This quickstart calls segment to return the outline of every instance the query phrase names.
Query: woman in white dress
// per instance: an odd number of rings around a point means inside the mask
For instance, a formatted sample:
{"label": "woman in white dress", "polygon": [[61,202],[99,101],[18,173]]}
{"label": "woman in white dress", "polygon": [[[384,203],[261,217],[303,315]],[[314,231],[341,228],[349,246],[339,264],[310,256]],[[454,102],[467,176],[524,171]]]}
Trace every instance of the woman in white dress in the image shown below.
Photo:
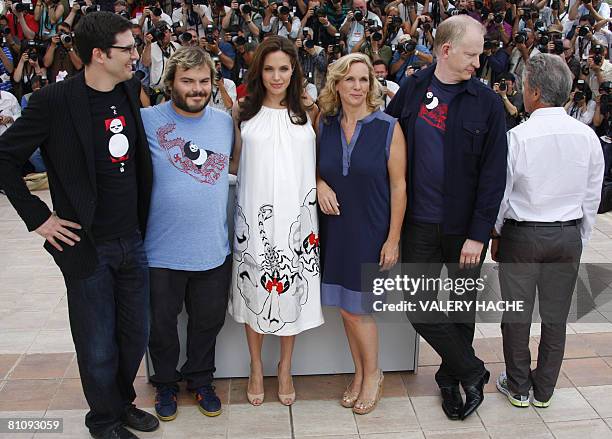
{"label": "woman in white dress", "polygon": [[291,375],[291,362],[295,335],[324,323],[320,303],[319,240],[316,191],[316,137],[311,123],[318,108],[303,89],[303,77],[294,44],[285,38],[274,36],[268,38],[258,47],[249,71],[246,98],[234,107],[235,143],[229,171],[238,175],[235,217],[232,281],[229,311],[237,322],[244,323],[251,360],[247,396],[252,405],[260,405],[264,401],[263,370],[261,350],[264,334],[280,335],[281,352],[278,367],[279,401],[290,406],[296,398]]}

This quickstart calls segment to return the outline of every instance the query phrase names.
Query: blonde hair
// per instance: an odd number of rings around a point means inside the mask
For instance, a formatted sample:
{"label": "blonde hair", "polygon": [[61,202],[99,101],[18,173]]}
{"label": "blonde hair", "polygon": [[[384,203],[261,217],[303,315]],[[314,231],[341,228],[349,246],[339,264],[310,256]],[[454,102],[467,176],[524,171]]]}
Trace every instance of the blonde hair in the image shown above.
{"label": "blonde hair", "polygon": [[461,41],[465,35],[469,27],[473,27],[479,29],[483,35],[487,32],[483,25],[473,18],[468,15],[463,14],[450,17],[442,22],[438,27],[436,31],[433,48],[434,53],[439,56],[439,51],[442,46],[447,43],[455,44]]}
{"label": "blonde hair", "polygon": [[199,67],[206,64],[209,67],[211,75],[211,80],[213,80],[215,72],[215,66],[209,54],[200,47],[198,46],[183,46],[175,51],[168,60],[163,75],[163,82],[165,89],[169,92],[172,88],[178,66],[185,70]]}
{"label": "blonde hair", "polygon": [[318,103],[323,116],[329,116],[338,114],[341,106],[340,98],[336,89],[337,83],[343,79],[348,73],[352,65],[358,63],[363,63],[368,67],[369,89],[366,98],[366,104],[369,111],[374,111],[378,109],[383,102],[382,93],[383,95],[382,87],[374,74],[374,70],[372,64],[366,55],[359,53],[355,53],[341,57],[328,67],[327,78],[326,84],[319,96]]}

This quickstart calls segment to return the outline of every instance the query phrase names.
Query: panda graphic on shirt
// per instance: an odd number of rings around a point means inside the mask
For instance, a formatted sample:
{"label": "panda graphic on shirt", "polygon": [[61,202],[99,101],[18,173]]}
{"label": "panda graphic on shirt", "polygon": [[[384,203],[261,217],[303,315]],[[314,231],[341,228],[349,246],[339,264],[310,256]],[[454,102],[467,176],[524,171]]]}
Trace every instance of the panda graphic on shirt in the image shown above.
{"label": "panda graphic on shirt", "polygon": [[129,141],[127,137],[123,132],[126,125],[125,116],[115,116],[112,118],[105,120],[105,128],[111,135],[108,141],[108,147],[111,163],[119,163],[119,170],[122,174],[125,170],[125,163],[129,158]]}

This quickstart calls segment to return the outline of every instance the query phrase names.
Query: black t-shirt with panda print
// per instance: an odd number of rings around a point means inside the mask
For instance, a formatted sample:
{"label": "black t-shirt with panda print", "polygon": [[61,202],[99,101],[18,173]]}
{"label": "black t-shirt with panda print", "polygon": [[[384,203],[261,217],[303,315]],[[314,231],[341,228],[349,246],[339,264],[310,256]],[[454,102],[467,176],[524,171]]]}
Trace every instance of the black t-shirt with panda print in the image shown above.
{"label": "black t-shirt with panda print", "polygon": [[102,93],[87,86],[92,121],[97,193],[97,205],[92,228],[95,241],[99,242],[127,236],[138,229],[136,164],[135,159],[135,147],[137,139],[136,122],[127,97],[122,87],[118,85],[111,91]]}

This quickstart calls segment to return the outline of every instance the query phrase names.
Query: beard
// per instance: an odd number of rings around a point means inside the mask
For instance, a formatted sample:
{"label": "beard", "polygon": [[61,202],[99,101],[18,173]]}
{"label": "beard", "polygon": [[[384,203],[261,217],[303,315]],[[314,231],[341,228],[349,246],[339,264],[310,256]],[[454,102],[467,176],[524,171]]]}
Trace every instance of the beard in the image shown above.
{"label": "beard", "polygon": [[[210,100],[211,95],[204,92],[196,93],[188,93],[184,95],[180,95],[179,93],[172,89],[171,94],[171,99],[175,106],[180,109],[186,112],[191,113],[198,113],[202,111],[208,104]],[[206,99],[202,104],[194,105],[190,106],[187,102],[188,97],[205,97]]]}

